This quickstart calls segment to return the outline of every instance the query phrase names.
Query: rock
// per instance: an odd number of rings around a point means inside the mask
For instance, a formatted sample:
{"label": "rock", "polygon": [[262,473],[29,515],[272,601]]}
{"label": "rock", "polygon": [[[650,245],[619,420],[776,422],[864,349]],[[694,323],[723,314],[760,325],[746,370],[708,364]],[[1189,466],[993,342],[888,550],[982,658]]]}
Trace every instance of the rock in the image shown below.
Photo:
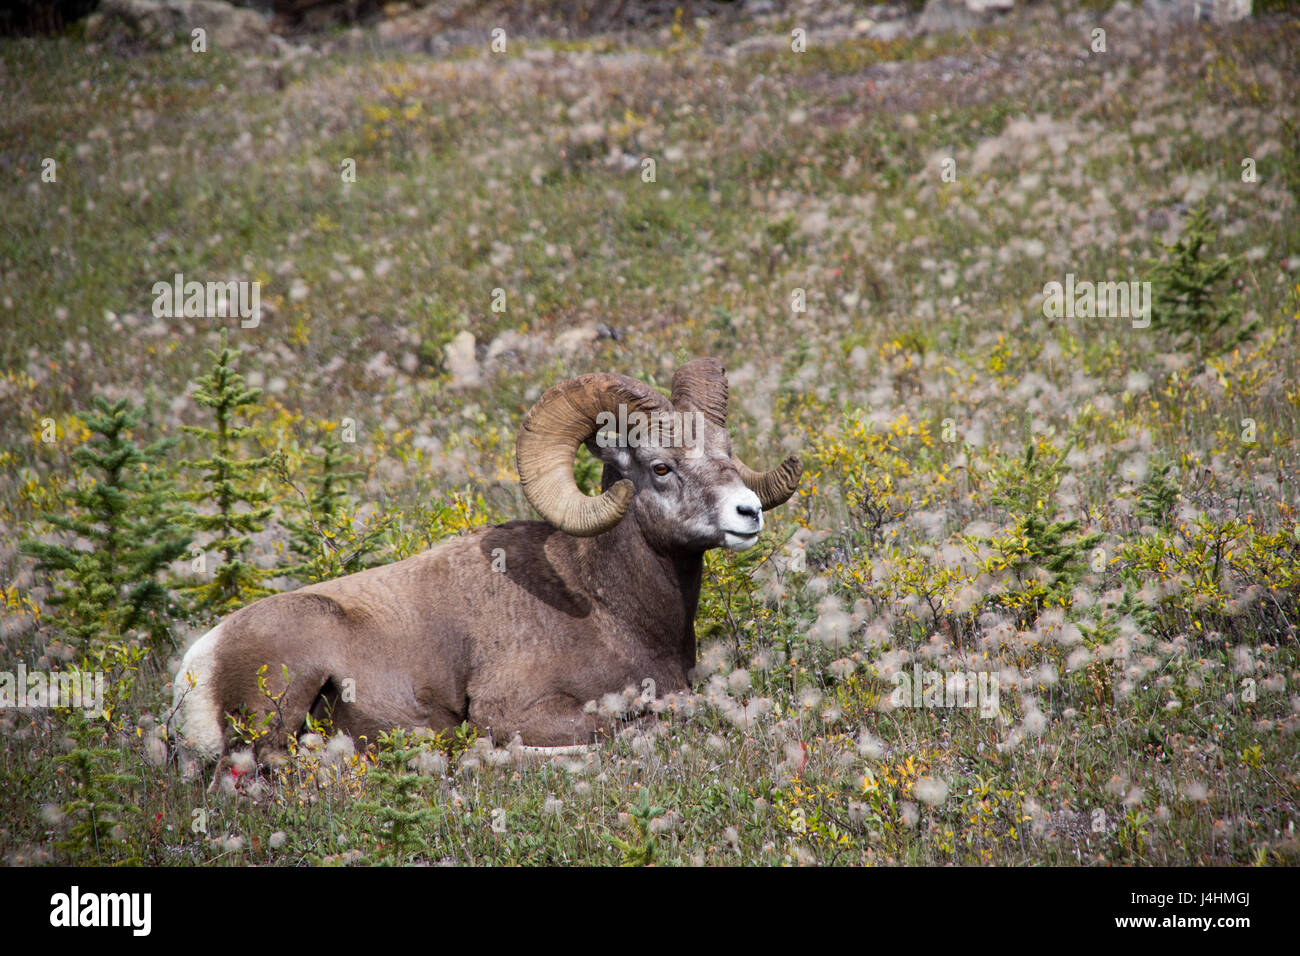
{"label": "rock", "polygon": [[1212,22],[1220,25],[1239,21],[1252,15],[1252,0],[1143,0],[1142,10],[1153,18],[1179,23],[1204,22]]}
{"label": "rock", "polygon": [[759,35],[744,39],[728,47],[727,52],[729,56],[739,56],[762,52],[780,52],[790,50],[790,37],[782,35]]}
{"label": "rock", "polygon": [[466,330],[458,333],[445,348],[445,354],[447,370],[451,377],[451,388],[465,388],[479,385],[483,379],[476,357],[476,345],[474,335]]}
{"label": "rock", "polygon": [[975,29],[985,25],[997,16],[1010,10],[1015,6],[1015,0],[928,0],[917,22],[918,30],[924,33],[935,33]]}
{"label": "rock", "polygon": [[570,356],[594,342],[600,337],[596,325],[585,325],[566,330],[554,338],[553,353]]}
{"label": "rock", "polygon": [[500,334],[489,344],[485,358],[485,365],[494,366],[507,358],[512,358],[519,362],[534,356],[538,350],[536,344],[526,335],[517,330],[509,329]]}
{"label": "rock", "polygon": [[102,0],[98,10],[86,22],[86,38],[92,40],[116,31],[123,31],[132,38],[160,47],[169,46],[179,41],[189,44],[194,29],[205,29],[208,48],[245,52],[266,50],[272,46],[268,17],[251,9],[235,6],[223,0]]}
{"label": "rock", "polygon": [[899,19],[875,23],[870,29],[868,34],[872,39],[887,42],[909,35],[913,32],[913,27],[907,19]]}

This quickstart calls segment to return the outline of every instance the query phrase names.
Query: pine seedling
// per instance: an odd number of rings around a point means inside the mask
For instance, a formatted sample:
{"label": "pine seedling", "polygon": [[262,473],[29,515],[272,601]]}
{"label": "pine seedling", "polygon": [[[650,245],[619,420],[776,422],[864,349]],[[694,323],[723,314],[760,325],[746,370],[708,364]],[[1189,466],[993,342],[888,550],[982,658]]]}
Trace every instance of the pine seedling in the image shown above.
{"label": "pine seedling", "polygon": [[332,427],[325,424],[321,455],[307,455],[304,460],[317,466],[306,491],[299,488],[284,469],[280,468],[280,478],[296,492],[299,503],[295,509],[302,517],[283,521],[289,532],[289,551],[297,561],[283,570],[285,574],[310,582],[327,580],[373,566],[372,555],[378,550],[389,521],[388,515],[374,521],[360,533],[356,532],[347,486],[363,476],[363,472],[342,470],[353,464],[351,457],[343,453],[343,446],[332,433]]}
{"label": "pine seedling", "polygon": [[163,577],[168,565],[186,552],[191,534],[178,528],[179,497],[162,468],[161,457],[175,440],[163,440],[141,447],[132,440],[131,433],[142,415],[124,399],[113,402],[96,395],[84,419],[92,438],[71,453],[82,471],[69,497],[67,513],[44,515],[49,524],[74,539],[70,544],[25,540],[21,550],[38,560],[37,568],[54,572],[57,584],[49,603],[57,609],[55,621],[63,632],[86,648],[138,629],[146,630],[155,646],[170,638],[166,615],[173,596]]}
{"label": "pine seedling", "polygon": [[427,777],[413,772],[408,765],[422,753],[423,747],[404,730],[396,729],[378,736],[377,766],[365,775],[372,799],[357,803],[358,809],[369,816],[371,834],[376,841],[378,861],[390,865],[401,865],[430,849],[425,833],[439,824],[445,811],[431,804],[427,793],[432,781]]}
{"label": "pine seedling", "polygon": [[268,503],[272,494],[257,479],[270,473],[273,460],[268,456],[240,457],[240,446],[257,432],[256,426],[246,423],[255,413],[262,389],[248,386],[236,368],[237,352],[228,347],[223,330],[220,352],[206,351],[214,362],[208,374],[196,380],[195,402],[213,411],[214,427],[182,426],[182,430],[197,437],[207,448],[208,456],[183,462],[184,466],[201,471],[200,487],[185,496],[189,501],[209,505],[212,513],[190,512],[188,519],[193,529],[210,537],[205,547],[222,555],[208,582],[186,589],[195,596],[196,609],[224,614],[272,592],[261,584],[267,573],[250,562],[251,536],[262,530],[273,509]]}
{"label": "pine seedling", "polygon": [[[1221,288],[1238,265],[1239,257],[1209,258],[1208,247],[1214,244],[1216,236],[1203,203],[1189,215],[1181,236],[1172,244],[1156,241],[1168,259],[1156,262],[1152,270],[1154,290],[1152,305],[1153,326],[1168,333],[1180,346],[1194,340],[1199,351],[1203,346],[1214,347],[1216,337],[1238,318],[1239,312],[1235,293]],[[1219,340],[1215,351],[1225,351],[1245,340],[1254,330],[1256,323],[1251,323]]]}

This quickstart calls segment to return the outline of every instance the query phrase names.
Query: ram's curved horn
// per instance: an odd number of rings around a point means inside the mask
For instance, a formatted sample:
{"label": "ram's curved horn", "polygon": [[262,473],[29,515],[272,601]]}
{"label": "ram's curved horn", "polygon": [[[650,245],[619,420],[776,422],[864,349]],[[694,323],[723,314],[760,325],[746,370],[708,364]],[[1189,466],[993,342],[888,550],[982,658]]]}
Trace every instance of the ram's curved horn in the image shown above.
{"label": "ram's curved horn", "polygon": [[560,383],[546,391],[525,416],[517,438],[516,457],[524,495],[541,516],[564,532],[583,538],[598,535],[618,525],[629,507],[636,488],[629,479],[619,480],[598,497],[588,497],[577,486],[573,472],[577,447],[597,433],[600,413],[611,413],[617,418],[620,404],[626,407],[625,415],[634,411],[648,413],[672,411],[668,399],[639,381],[611,373],[586,374]]}
{"label": "ram's curved horn", "polygon": [[[672,402],[681,411],[699,411],[717,426],[726,427],[729,391],[724,367],[717,358],[701,358],[688,363],[677,370],[672,379]],[[797,489],[803,466],[798,457],[792,456],[776,468],[767,472],[755,472],[733,455],[732,461],[745,485],[757,495],[764,510],[769,510],[783,504]]]}
{"label": "ram's curved horn", "polygon": [[798,487],[802,471],[802,464],[798,456],[790,456],[774,469],[764,472],[756,472],[748,468],[740,459],[733,455],[732,460],[744,484],[757,495],[764,511],[770,510],[786,502]]}
{"label": "ram's curved horn", "polygon": [[728,404],[728,386],[724,368],[717,358],[703,358],[689,362],[678,369],[673,376],[671,386],[672,403],[680,411],[699,411],[710,421],[720,427],[726,427]]}

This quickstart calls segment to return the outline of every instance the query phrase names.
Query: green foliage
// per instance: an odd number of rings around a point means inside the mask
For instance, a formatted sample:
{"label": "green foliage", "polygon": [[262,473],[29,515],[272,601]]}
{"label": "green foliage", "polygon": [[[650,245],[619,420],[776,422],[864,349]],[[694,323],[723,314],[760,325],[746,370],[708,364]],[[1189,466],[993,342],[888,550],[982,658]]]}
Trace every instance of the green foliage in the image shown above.
{"label": "green foliage", "polygon": [[1174,506],[1180,497],[1179,486],[1171,479],[1170,474],[1174,469],[1173,462],[1153,463],[1150,473],[1138,488],[1139,502],[1136,509],[1139,516],[1146,521],[1164,530],[1169,530]]}
{"label": "green foliage", "polygon": [[122,750],[110,745],[108,724],[73,710],[68,718],[67,731],[74,744],[70,751],[54,759],[65,769],[70,796],[60,808],[68,825],[62,839],[54,844],[69,865],[139,864],[138,841],[131,837],[138,825],[142,810],[132,796],[139,779],[121,770]]}
{"label": "green foliage", "polygon": [[377,766],[366,774],[369,790],[368,798],[358,802],[357,809],[368,816],[370,834],[376,842],[375,861],[389,865],[402,865],[431,850],[428,831],[438,826],[445,812],[442,807],[433,805],[429,793],[434,787],[433,779],[410,770],[411,762],[430,750],[430,744],[399,728],[378,737]]}
{"label": "green foliage", "polygon": [[325,430],[319,455],[307,455],[306,460],[318,467],[310,479],[310,491],[304,492],[291,479],[281,457],[276,459],[276,468],[281,479],[297,493],[296,518],[286,518],[282,522],[289,532],[288,549],[297,561],[282,572],[310,583],[327,580],[380,564],[373,556],[379,551],[392,516],[385,515],[373,522],[359,534],[354,531],[354,504],[347,492],[347,486],[363,476],[363,472],[342,470],[353,464],[351,456],[343,454],[343,447],[330,429]]}
{"label": "green foliage", "polygon": [[175,442],[167,439],[141,447],[130,437],[142,414],[124,399],[113,402],[96,395],[84,420],[93,437],[71,453],[81,472],[65,504],[67,513],[45,513],[44,518],[52,527],[87,542],[85,546],[25,540],[21,549],[38,560],[37,568],[55,573],[57,591],[49,600],[58,610],[54,623],[85,647],[142,629],[156,645],[169,638],[168,607],[171,593],[161,579],[168,565],[186,552],[191,534],[177,530],[178,497],[161,464],[162,453]]}
{"label": "green foliage", "polygon": [[206,583],[186,589],[195,596],[196,609],[222,615],[271,592],[260,584],[266,573],[247,560],[252,534],[261,531],[272,510],[270,492],[255,479],[272,471],[272,459],[265,456],[239,458],[240,445],[258,432],[254,426],[236,422],[254,416],[262,391],[246,385],[243,376],[235,368],[237,353],[228,347],[223,329],[220,352],[206,351],[214,362],[208,374],[196,380],[195,402],[213,411],[214,427],[183,426],[184,431],[197,437],[208,450],[206,457],[184,461],[184,466],[201,471],[200,488],[185,495],[188,501],[208,505],[214,513],[189,512],[188,521],[193,529],[210,537],[205,547],[220,552],[223,560]]}
{"label": "green foliage", "polygon": [[1300,14],[1300,3],[1295,0],[1254,0],[1252,7],[1252,15],[1259,16],[1276,13],[1285,13]]}
{"label": "green foliage", "polygon": [[413,505],[391,515],[391,521],[386,527],[387,550],[397,561],[432,547],[449,536],[464,533],[478,526],[503,520],[486,502],[481,494],[454,490],[447,494],[438,496],[427,502],[418,501]]}
{"label": "green foliage", "polygon": [[589,452],[584,445],[580,445],[575,456],[575,481],[579,488],[584,494],[592,495],[600,493],[603,470],[603,463]]}
{"label": "green foliage", "polygon": [[656,848],[655,836],[650,828],[651,821],[662,816],[667,812],[665,808],[652,805],[648,789],[641,787],[639,794],[639,802],[633,805],[629,811],[634,829],[633,838],[627,841],[612,837],[612,841],[622,854],[621,865],[625,867],[648,866],[655,862]]}
{"label": "green foliage", "polygon": [[1168,258],[1153,265],[1152,320],[1154,327],[1168,333],[1177,344],[1194,340],[1202,347],[1226,350],[1248,338],[1255,327],[1254,323],[1233,332],[1218,342],[1216,336],[1239,317],[1239,307],[1234,292],[1225,292],[1220,288],[1240,262],[1237,257],[1208,258],[1208,247],[1214,244],[1216,234],[1210,223],[1206,207],[1203,203],[1189,214],[1181,236],[1171,245],[1155,239]]}
{"label": "green foliage", "polygon": [[784,542],[762,538],[759,545],[739,553],[708,552],[705,556],[705,578],[707,585],[701,591],[696,618],[696,631],[699,643],[705,645],[720,640],[726,643],[738,657],[742,650],[753,650],[755,625],[763,612],[754,575],[778,551]]}
{"label": "green foliage", "polygon": [[902,416],[886,426],[875,426],[860,409],[845,409],[840,428],[822,430],[814,435],[809,453],[810,468],[824,473],[838,484],[851,521],[864,543],[876,548],[883,544],[886,526],[903,520],[914,506],[924,504],[899,490],[916,472],[914,445],[915,440],[928,441],[927,427]]}
{"label": "green foliage", "polygon": [[993,546],[996,556],[991,560],[989,570],[998,571],[1011,570],[1016,586],[1005,596],[1008,603],[1025,620],[1031,620],[1043,608],[1068,603],[1071,591],[1087,570],[1088,553],[1101,539],[1101,533],[1080,535],[1081,522],[1076,519],[1063,521],[1049,518],[1047,509],[1067,467],[1064,460],[1069,447],[1058,449],[1047,439],[1027,442],[1023,459],[1007,459],[995,470],[992,503],[1007,509],[1013,523],[1009,533],[994,536],[986,541]]}

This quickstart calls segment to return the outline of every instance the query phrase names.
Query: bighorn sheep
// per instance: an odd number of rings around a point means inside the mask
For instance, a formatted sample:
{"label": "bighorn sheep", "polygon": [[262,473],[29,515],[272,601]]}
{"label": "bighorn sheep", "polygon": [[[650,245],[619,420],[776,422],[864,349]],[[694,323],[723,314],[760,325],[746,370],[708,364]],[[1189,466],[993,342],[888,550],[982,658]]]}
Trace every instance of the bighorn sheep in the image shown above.
{"label": "bighorn sheep", "polygon": [[[331,713],[337,728],[370,738],[393,727],[443,729],[467,722],[505,741],[518,734],[525,745],[553,746],[590,743],[602,726],[600,716],[583,711],[587,702],[651,679],[659,693],[685,689],[697,656],[694,626],[705,551],[719,546],[742,551],[756,543],[764,511],[784,503],[797,488],[803,466],[792,456],[771,472],[755,473],[733,456],[726,424],[728,389],[724,369],[716,359],[699,359],[673,374],[670,400],[641,382],[616,374],[586,374],[551,387],[525,415],[517,440],[517,463],[525,497],[547,521],[514,521],[477,530],[395,563],[262,599],[230,615],[188,649],[174,683],[174,708],[183,742],[208,760],[230,753],[233,740],[226,716],[242,711],[256,718],[277,717],[257,746],[258,757],[283,749],[286,733],[299,733],[307,716]],[[601,495],[589,498],[576,485],[573,470],[578,445],[584,443],[604,464]]]}

